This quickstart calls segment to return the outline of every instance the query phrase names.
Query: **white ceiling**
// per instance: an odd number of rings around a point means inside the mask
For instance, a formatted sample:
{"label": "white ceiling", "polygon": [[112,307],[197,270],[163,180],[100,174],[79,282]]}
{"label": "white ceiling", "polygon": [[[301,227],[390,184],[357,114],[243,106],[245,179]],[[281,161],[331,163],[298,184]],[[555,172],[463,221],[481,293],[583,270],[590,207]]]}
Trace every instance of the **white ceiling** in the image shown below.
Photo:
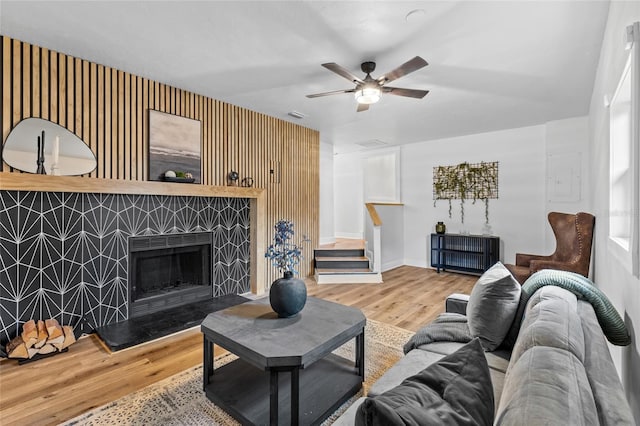
{"label": "white ceiling", "polygon": [[[395,145],[544,123],[553,120],[587,114],[609,3],[598,1],[434,1],[412,2],[390,1],[256,1],[178,1],[166,2],[144,1],[0,1],[0,33],[8,36],[119,69],[319,130],[322,142],[333,143],[338,153],[354,149],[353,143],[376,140]],[[393,86],[430,90],[423,100],[386,95],[368,111],[358,113],[351,93],[308,100],[306,94],[354,87],[350,82],[321,67],[321,63],[336,62],[361,77],[360,63],[369,59],[378,62],[375,78],[419,54],[431,65],[393,82]],[[405,16],[413,9],[424,9],[422,19],[406,21]],[[286,115],[294,109],[307,115],[301,121]]]}

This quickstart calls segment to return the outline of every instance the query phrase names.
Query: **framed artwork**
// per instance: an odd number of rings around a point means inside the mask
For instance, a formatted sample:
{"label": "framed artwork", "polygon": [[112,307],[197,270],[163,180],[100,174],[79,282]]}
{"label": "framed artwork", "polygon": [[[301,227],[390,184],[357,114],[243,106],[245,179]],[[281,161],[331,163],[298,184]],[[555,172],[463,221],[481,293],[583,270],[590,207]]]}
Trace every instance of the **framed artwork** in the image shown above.
{"label": "framed artwork", "polygon": [[201,182],[201,121],[153,110],[149,110],[149,158],[148,162],[149,170],[149,180],[163,180],[165,172],[173,171],[179,176],[190,173],[197,184]]}

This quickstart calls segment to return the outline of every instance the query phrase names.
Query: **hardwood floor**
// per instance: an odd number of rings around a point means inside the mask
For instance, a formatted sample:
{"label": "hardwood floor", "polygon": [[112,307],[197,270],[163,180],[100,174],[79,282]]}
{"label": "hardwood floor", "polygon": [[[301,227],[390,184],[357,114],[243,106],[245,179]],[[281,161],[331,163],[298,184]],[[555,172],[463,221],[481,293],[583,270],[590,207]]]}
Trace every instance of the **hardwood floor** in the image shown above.
{"label": "hardwood floor", "polygon": [[[95,335],[87,336],[71,347],[69,352],[19,367],[15,360],[1,360],[0,365],[0,425],[24,425],[57,424],[198,364],[202,363],[202,338],[198,327],[159,340],[111,354]],[[455,292],[469,293],[477,277],[450,273],[440,273],[427,269],[405,266],[383,273],[384,284],[332,284],[318,285],[312,280],[307,280],[309,295],[360,308],[368,318],[413,331],[432,320],[439,313],[444,311],[444,301],[447,295]]]}

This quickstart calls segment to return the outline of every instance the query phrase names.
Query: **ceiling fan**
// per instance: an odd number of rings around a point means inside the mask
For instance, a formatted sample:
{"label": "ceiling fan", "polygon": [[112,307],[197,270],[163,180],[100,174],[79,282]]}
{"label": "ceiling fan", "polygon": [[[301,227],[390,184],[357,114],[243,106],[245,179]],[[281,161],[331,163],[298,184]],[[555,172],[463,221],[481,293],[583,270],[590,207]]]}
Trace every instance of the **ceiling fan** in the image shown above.
{"label": "ceiling fan", "polygon": [[361,64],[361,71],[367,74],[364,79],[359,78],[343,67],[335,63],[324,63],[322,66],[339,75],[349,80],[357,86],[352,89],[339,90],[307,95],[308,98],[313,98],[337,94],[348,93],[353,93],[358,103],[357,112],[369,110],[369,105],[379,101],[383,93],[421,99],[429,92],[424,90],[410,89],[385,86],[385,84],[429,65],[423,58],[417,56],[406,62],[392,71],[387,73],[376,79],[372,78],[370,74],[375,70],[376,66],[375,62],[368,61]]}

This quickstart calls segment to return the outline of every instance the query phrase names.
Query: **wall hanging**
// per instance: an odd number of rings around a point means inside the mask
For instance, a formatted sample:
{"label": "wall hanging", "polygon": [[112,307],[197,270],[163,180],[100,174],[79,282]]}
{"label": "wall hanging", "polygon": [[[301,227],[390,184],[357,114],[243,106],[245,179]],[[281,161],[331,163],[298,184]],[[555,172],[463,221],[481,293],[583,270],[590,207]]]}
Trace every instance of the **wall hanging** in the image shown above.
{"label": "wall hanging", "polygon": [[471,199],[475,205],[476,200],[482,200],[485,204],[485,224],[489,224],[489,199],[498,199],[498,162],[491,162],[471,163],[465,162],[457,165],[447,166],[437,166],[433,168],[433,190],[434,208],[438,200],[448,200],[449,206],[449,218],[452,218],[452,199],[460,199],[461,222],[464,223],[464,206],[465,200]]}
{"label": "wall hanging", "polygon": [[7,164],[15,169],[31,173],[58,175],[81,175],[90,173],[96,168],[97,162],[94,154],[86,143],[67,129],[55,123],[39,118],[28,118],[19,122],[10,132],[3,147],[3,159]]}
{"label": "wall hanging", "polygon": [[[191,175],[191,179],[197,183],[201,183],[201,121],[191,119],[149,109],[149,180],[165,180],[165,172],[172,171],[179,177],[186,177],[187,173]],[[172,179],[170,174],[168,179]]]}

